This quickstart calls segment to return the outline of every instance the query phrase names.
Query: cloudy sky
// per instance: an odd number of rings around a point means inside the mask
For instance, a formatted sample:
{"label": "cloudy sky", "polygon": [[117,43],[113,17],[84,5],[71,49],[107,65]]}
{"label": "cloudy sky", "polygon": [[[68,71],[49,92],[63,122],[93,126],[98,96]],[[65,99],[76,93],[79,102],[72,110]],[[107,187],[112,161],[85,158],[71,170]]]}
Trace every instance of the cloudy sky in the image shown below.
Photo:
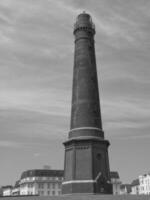
{"label": "cloudy sky", "polygon": [[20,176],[22,171],[35,168],[40,168],[46,164],[51,165],[51,168],[63,169],[64,149],[62,142],[66,140],[69,128],[70,118],[71,94],[73,67],[73,51],[74,47],[73,26],[76,16],[84,10],[90,13],[96,26],[96,51],[103,124],[106,138],[110,141],[111,145],[109,149],[110,165],[111,170],[117,170],[123,183],[129,182],[138,176],[150,170],[150,161],[149,157],[150,147],[150,57],[150,11],[150,0],[144,0],[50,0],[1,0],[0,3],[0,161],[0,185],[13,184]]}

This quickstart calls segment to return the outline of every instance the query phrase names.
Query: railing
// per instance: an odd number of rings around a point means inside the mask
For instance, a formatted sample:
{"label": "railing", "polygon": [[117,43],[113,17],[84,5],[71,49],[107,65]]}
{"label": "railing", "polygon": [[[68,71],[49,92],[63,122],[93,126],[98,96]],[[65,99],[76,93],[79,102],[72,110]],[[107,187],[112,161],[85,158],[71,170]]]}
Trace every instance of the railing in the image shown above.
{"label": "railing", "polygon": [[77,22],[74,24],[74,29],[81,28],[79,27],[84,27],[91,28],[95,30],[95,25],[91,20],[90,23],[85,24],[81,24]]}

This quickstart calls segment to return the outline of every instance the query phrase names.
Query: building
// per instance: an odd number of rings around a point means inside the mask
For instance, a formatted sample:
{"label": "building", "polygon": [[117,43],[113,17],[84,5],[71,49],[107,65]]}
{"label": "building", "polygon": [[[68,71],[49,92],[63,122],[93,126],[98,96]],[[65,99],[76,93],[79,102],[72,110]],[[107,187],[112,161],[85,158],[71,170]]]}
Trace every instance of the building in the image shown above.
{"label": "building", "polygon": [[139,193],[139,179],[135,179],[137,180],[133,180],[131,184],[131,194],[133,194],[138,195]]}
{"label": "building", "polygon": [[126,194],[130,194],[131,192],[131,185],[129,184],[122,184],[120,187],[120,193],[121,195]]}
{"label": "building", "polygon": [[13,186],[9,185],[5,186],[3,186],[2,189],[3,192],[3,196],[11,196],[12,194],[12,190]]}
{"label": "building", "polygon": [[61,194],[61,187],[63,179],[63,170],[52,170],[40,169],[37,169],[33,170],[28,170],[22,173],[21,178],[19,182],[20,188],[20,195],[32,195],[49,196],[56,196]]}
{"label": "building", "polygon": [[112,171],[110,173],[111,181],[113,189],[113,194],[115,195],[116,193],[116,195],[120,194],[120,189],[121,183],[120,178],[118,172]]}
{"label": "building", "polygon": [[74,66],[72,98],[71,117],[70,129],[68,139],[64,144],[65,148],[65,157],[64,180],[62,187],[63,194],[82,193],[95,194],[99,193],[106,194],[112,194],[112,185],[110,181],[110,175],[109,160],[108,153],[109,141],[104,138],[104,134],[102,126],[101,113],[100,109],[98,84],[96,64],[95,51],[94,37],[95,33],[95,27],[89,14],[84,12],[78,15],[76,22],[74,26],[75,45],[74,62]]}
{"label": "building", "polygon": [[148,174],[140,175],[139,178],[139,194],[147,194],[145,195],[150,194],[150,173],[146,173]]}
{"label": "building", "polygon": [[19,180],[17,181],[16,182],[14,187],[12,187],[11,195],[14,196],[19,196],[20,194],[20,181]]}

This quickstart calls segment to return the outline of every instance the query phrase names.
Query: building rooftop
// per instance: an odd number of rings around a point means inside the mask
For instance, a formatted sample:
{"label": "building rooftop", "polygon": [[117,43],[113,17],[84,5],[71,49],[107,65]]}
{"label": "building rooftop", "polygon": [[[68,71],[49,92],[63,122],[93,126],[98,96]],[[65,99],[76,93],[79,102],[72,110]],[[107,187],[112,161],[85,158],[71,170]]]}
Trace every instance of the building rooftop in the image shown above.
{"label": "building rooftop", "polygon": [[132,181],[131,186],[135,186],[139,185],[139,179],[136,179]]}
{"label": "building rooftop", "polygon": [[150,176],[150,172],[147,173],[139,176],[142,177]]}
{"label": "building rooftop", "polygon": [[7,186],[2,186],[2,189],[6,189],[13,188],[13,186],[11,185],[5,185]]}
{"label": "building rooftop", "polygon": [[19,182],[21,181],[18,180],[14,183],[16,184],[12,187],[15,188],[20,187]]}
{"label": "building rooftop", "polygon": [[54,170],[40,169],[34,169],[32,170],[28,170],[23,172],[21,176],[21,179],[29,177],[48,177],[46,176],[53,177],[62,177],[64,173],[64,171],[62,170]]}

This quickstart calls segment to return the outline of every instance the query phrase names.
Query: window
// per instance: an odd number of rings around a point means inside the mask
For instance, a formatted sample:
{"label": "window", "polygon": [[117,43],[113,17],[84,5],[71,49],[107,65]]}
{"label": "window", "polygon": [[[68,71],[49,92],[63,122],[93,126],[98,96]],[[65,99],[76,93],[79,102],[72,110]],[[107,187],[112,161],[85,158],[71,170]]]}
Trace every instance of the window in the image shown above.
{"label": "window", "polygon": [[50,195],[50,191],[47,191],[47,195]]}
{"label": "window", "polygon": [[50,188],[50,183],[48,183],[47,186],[47,188]]}
{"label": "window", "polygon": [[55,183],[53,183],[52,186],[53,189],[55,189]]}
{"label": "window", "polygon": [[44,188],[44,184],[43,183],[39,183],[39,188],[43,189]]}
{"label": "window", "polygon": [[55,191],[52,191],[52,195],[55,195]]}

